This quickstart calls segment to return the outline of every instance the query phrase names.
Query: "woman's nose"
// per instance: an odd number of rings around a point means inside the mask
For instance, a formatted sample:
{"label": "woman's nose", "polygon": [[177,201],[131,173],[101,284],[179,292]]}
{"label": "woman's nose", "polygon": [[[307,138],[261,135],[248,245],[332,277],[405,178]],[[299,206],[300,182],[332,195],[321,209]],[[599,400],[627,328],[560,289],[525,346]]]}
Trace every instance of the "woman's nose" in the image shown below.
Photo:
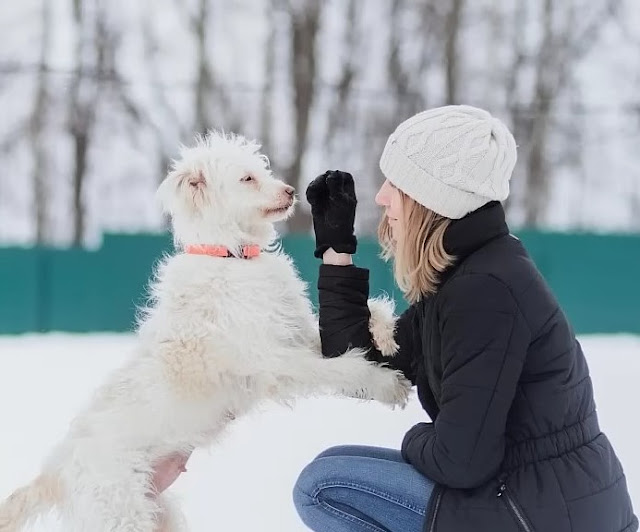
{"label": "woman's nose", "polygon": [[381,187],[377,193],[375,197],[375,202],[378,206],[385,207],[389,205],[388,195],[386,192],[386,180],[385,182]]}

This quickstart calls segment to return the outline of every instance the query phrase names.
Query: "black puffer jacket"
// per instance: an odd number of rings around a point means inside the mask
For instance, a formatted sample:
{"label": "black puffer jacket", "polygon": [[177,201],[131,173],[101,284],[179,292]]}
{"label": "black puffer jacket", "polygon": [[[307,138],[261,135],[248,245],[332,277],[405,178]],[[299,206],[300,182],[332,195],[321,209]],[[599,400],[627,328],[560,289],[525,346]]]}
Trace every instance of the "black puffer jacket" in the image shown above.
{"label": "black puffer jacket", "polygon": [[634,532],[638,530],[623,470],[607,437],[599,429],[589,372],[582,350],[557,302],[518,239],[509,234],[501,204],[493,202],[450,225],[445,234],[445,249],[457,257],[456,263],[443,275],[438,293],[410,307],[399,319],[395,336],[400,348],[395,358],[386,359],[373,346],[368,327],[368,269],[322,265],[319,278],[320,324],[324,355],[335,356],[351,346],[371,347],[370,357],[402,370],[417,385],[419,400],[433,422],[416,424],[405,436],[401,449],[406,460],[438,485],[432,497],[425,524],[425,532]]}

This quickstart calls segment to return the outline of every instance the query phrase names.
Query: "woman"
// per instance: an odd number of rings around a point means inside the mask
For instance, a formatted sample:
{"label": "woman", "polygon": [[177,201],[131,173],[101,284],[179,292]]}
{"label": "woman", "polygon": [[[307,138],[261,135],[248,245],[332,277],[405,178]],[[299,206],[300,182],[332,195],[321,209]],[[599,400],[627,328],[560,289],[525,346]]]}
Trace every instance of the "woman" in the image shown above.
{"label": "woman", "polygon": [[323,355],[337,357],[351,345],[370,349],[368,357],[402,371],[417,387],[419,400],[432,422],[420,422],[406,433],[400,450],[347,446],[326,450],[302,471],[294,490],[294,502],[303,522],[313,530],[322,532],[365,531],[418,532],[635,532],[638,528],[621,466],[607,437],[599,429],[587,363],[567,319],[519,240],[509,233],[501,202],[508,196],[509,182],[516,160],[516,144],[506,126],[483,110],[465,106],[450,106],[422,112],[400,124],[388,140],[379,165],[386,179],[375,200],[385,210],[378,234],[386,256],[393,259],[395,279],[411,305],[396,322],[395,337],[398,348],[394,357],[382,356],[369,329],[368,270],[352,265],[351,256],[357,248],[353,229],[356,201],[351,175],[341,172],[328,172],[314,180],[307,189],[316,237],[316,257],[323,257],[318,284]]}

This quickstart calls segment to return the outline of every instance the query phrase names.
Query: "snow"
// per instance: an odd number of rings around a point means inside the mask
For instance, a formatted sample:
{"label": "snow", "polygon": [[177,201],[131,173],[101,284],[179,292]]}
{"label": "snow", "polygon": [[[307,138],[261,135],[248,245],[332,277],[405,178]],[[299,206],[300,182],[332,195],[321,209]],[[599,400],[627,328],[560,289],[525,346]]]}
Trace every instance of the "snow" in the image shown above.
{"label": "snow", "polygon": [[[398,447],[405,431],[415,422],[426,419],[414,395],[407,409],[393,411],[378,404],[338,398],[324,398],[301,401],[292,409],[266,405],[263,411],[238,421],[221,444],[210,449],[196,451],[189,464],[189,472],[179,479],[172,490],[181,500],[193,532],[216,530],[294,532],[306,530],[297,517],[291,501],[291,489],[300,470],[319,452],[331,445],[353,443]],[[122,363],[134,337],[127,334],[93,334],[83,335],[49,334],[0,337],[0,418],[2,425],[0,444],[0,499],[33,477],[52,444],[64,434],[68,423],[108,371]],[[636,508],[640,507],[640,456],[636,453],[640,440],[640,428],[626,415],[634,407],[629,401],[640,378],[640,337],[618,335],[581,337],[592,373],[601,426],[611,440],[624,466]],[[42,521],[31,530],[38,532],[57,530],[53,516]]]}

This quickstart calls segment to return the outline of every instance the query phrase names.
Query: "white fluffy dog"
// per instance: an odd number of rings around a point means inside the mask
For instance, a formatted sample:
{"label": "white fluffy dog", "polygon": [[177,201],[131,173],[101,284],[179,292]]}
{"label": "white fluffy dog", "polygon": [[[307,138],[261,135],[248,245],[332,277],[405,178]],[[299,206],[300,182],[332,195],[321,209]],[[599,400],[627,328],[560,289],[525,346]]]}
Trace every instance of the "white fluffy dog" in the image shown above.
{"label": "white fluffy dog", "polygon": [[[151,285],[152,303],[141,316],[137,345],[128,362],[111,375],[86,408],[72,423],[67,436],[53,451],[40,474],[31,484],[16,491],[0,508],[0,532],[17,532],[33,517],[55,507],[63,520],[65,532],[143,532],[183,530],[181,514],[166,504],[165,496],[152,493],[152,464],[163,456],[209,445],[231,421],[265,399],[287,403],[298,396],[333,393],[403,406],[407,400],[410,385],[399,373],[364,360],[363,352],[355,349],[337,358],[326,359],[321,356],[317,323],[306,294],[306,285],[300,280],[289,257],[274,246],[276,235],[272,224],[289,216],[295,203],[293,188],[274,178],[258,146],[239,136],[212,133],[192,148],[185,148],[157,192],[164,208],[171,216],[177,253],[164,258]],[[393,351],[393,313],[388,302],[372,302],[372,330],[378,346],[389,354]]]}

